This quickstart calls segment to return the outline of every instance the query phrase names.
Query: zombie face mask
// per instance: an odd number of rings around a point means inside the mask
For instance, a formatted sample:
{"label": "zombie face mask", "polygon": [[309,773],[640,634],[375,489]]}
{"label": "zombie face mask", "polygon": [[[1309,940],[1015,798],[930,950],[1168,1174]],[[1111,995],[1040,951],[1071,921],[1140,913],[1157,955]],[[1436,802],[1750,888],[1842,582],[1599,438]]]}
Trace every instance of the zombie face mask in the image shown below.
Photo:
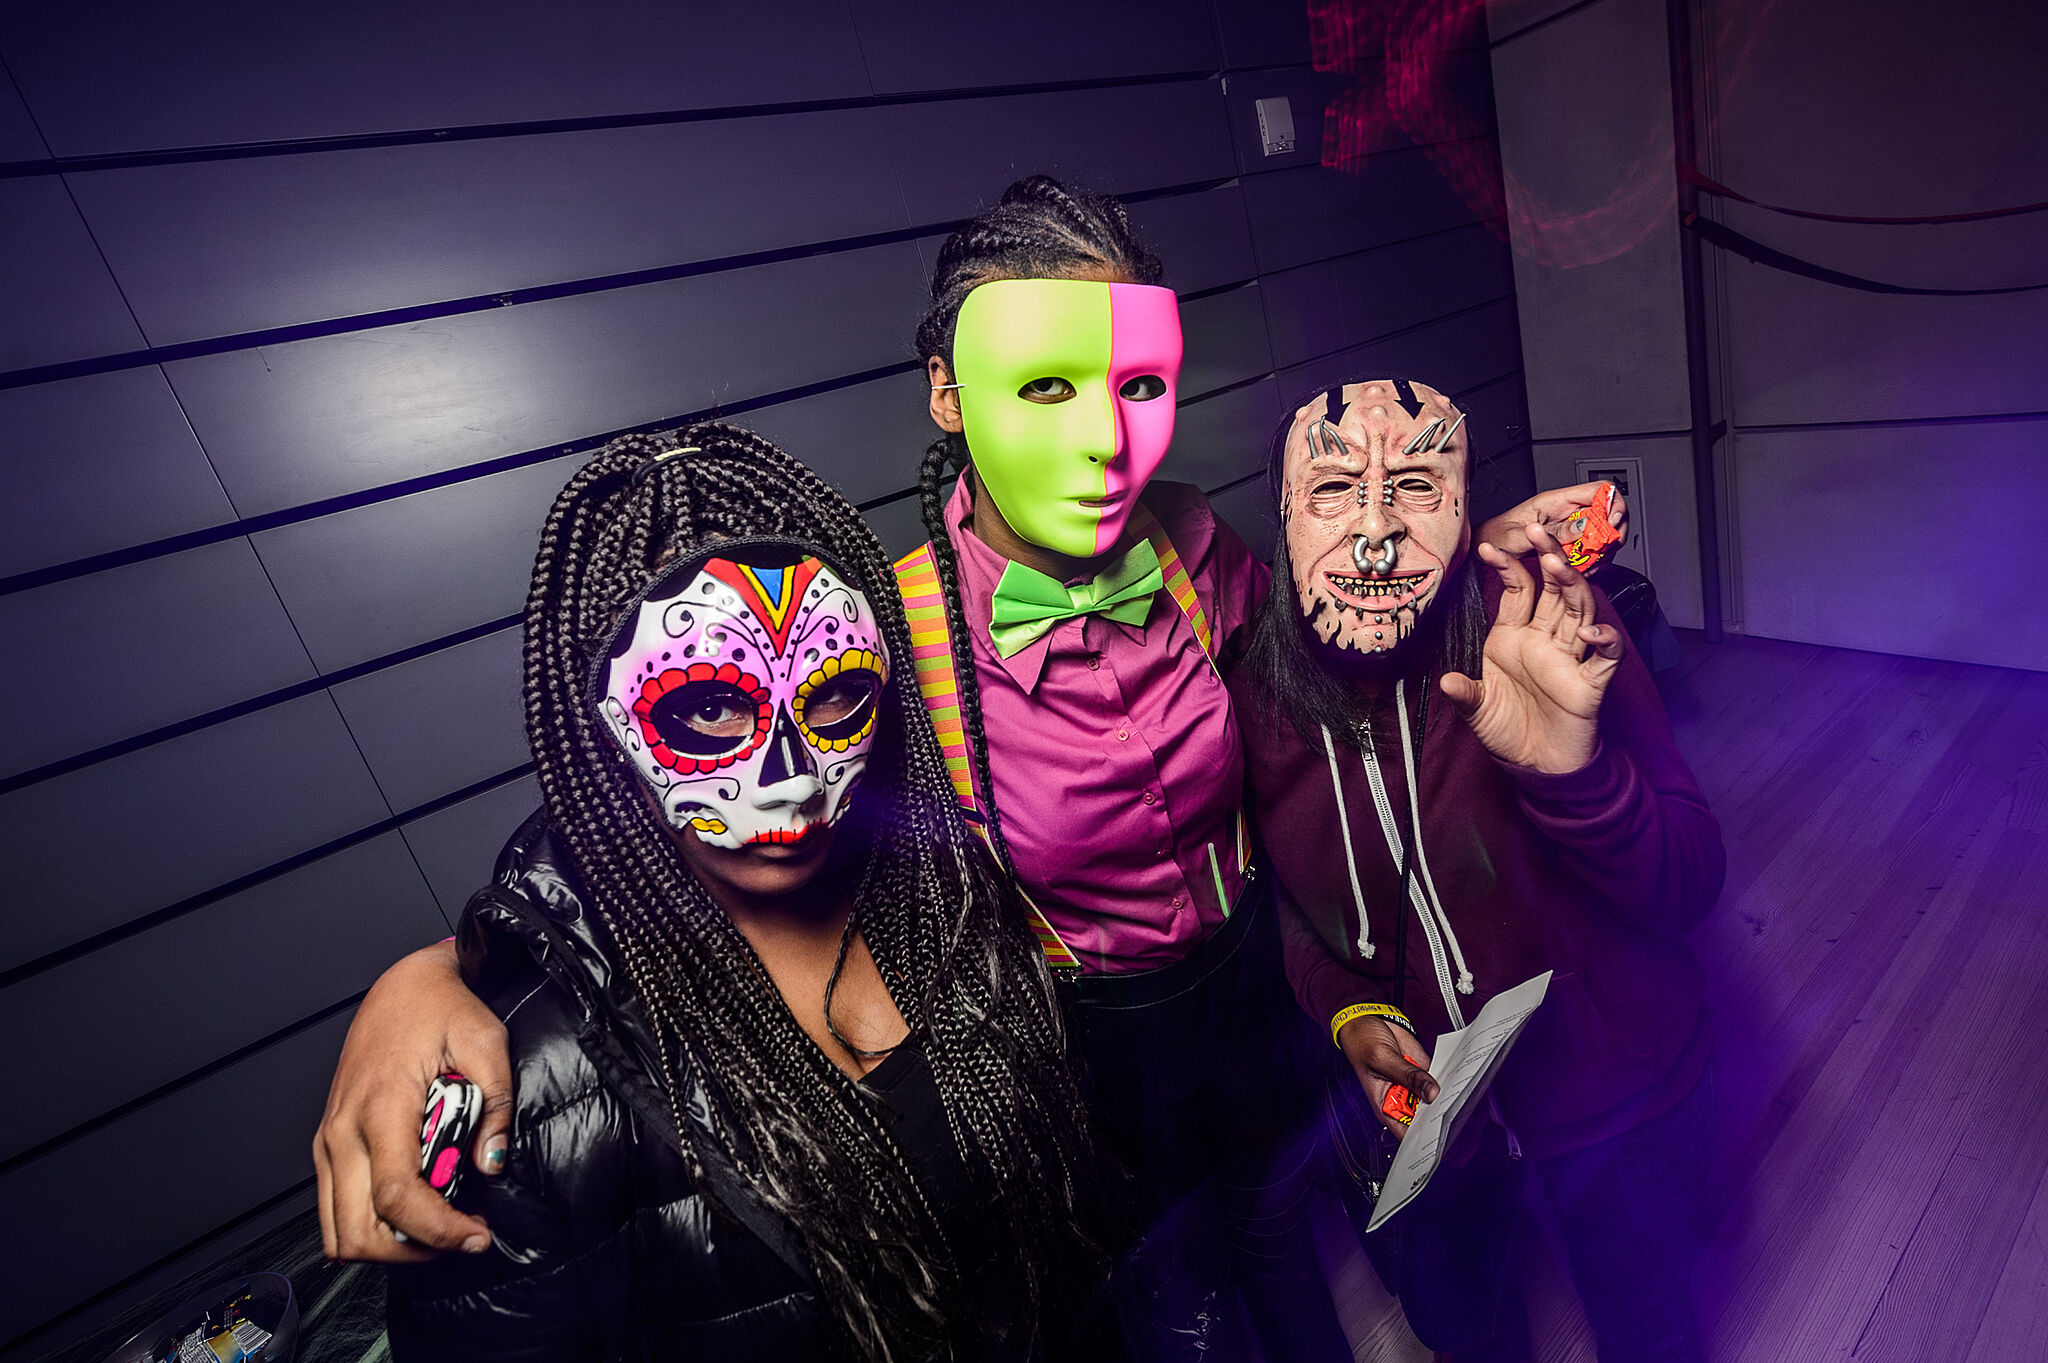
{"label": "zombie face mask", "polygon": [[865,766],[889,665],[872,607],[843,574],[809,547],[785,541],[726,542],[667,571],[621,619],[592,679],[592,700],[602,724],[656,795],[667,823],[722,848],[793,841],[838,821]]}
{"label": "zombie face mask", "polygon": [[1281,514],[1294,587],[1303,617],[1325,644],[1370,653],[1390,651],[1410,634],[1470,545],[1467,512],[1467,448],[1463,414],[1428,386],[1400,380],[1380,380],[1331,390],[1299,409],[1288,432],[1284,452]]}
{"label": "zombie face mask", "polygon": [[1170,445],[1182,348],[1177,301],[1171,290],[1159,286],[1036,279],[996,281],[976,287],[963,302],[956,325],[954,356],[964,430],[982,485],[1010,526],[1027,541],[1076,558],[1092,558],[1110,551]]}

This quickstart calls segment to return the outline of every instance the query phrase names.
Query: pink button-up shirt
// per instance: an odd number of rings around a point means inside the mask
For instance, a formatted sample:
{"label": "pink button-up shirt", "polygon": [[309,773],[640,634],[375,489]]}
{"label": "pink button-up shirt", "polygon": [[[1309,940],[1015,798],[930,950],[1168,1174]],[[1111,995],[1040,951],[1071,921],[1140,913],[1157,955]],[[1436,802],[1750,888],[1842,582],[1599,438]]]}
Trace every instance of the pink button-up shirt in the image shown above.
{"label": "pink button-up shirt", "polygon": [[[1243,796],[1243,762],[1228,692],[1211,667],[1184,614],[1162,590],[1143,626],[1126,626],[1096,615],[1062,621],[1047,635],[1008,659],[1000,659],[988,634],[994,589],[1008,561],[971,532],[971,497],[963,478],[948,507],[979,686],[997,810],[1023,886],[1087,971],[1125,972],[1171,965],[1222,921],[1242,882],[1237,819]],[[1268,582],[1268,571],[1190,485],[1155,482],[1143,496],[1186,566],[1220,654],[1232,634],[1249,623]]]}

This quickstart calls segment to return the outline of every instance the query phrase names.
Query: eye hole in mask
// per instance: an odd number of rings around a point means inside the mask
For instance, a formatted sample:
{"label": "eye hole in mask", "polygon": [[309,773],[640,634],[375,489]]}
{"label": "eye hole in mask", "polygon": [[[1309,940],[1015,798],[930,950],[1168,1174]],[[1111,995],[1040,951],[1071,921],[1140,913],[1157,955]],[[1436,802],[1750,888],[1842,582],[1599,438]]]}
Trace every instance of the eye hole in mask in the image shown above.
{"label": "eye hole in mask", "polygon": [[800,687],[793,706],[797,722],[813,745],[827,751],[843,751],[864,739],[872,729],[883,683],[877,656],[858,648],[829,660]]}
{"label": "eye hole in mask", "polygon": [[1157,375],[1141,375],[1124,382],[1119,391],[1124,399],[1134,401],[1151,401],[1164,395],[1167,390],[1165,380]]}
{"label": "eye hole in mask", "polygon": [[1027,401],[1043,404],[1054,404],[1067,401],[1076,396],[1076,390],[1069,380],[1055,376],[1046,376],[1028,382],[1019,389],[1018,396]]}
{"label": "eye hole in mask", "polygon": [[690,681],[666,691],[649,706],[646,719],[664,743],[674,752],[700,759],[720,758],[749,749],[765,729],[768,717],[765,705],[755,699],[758,688],[742,685],[754,680],[744,676],[737,681],[715,677]]}

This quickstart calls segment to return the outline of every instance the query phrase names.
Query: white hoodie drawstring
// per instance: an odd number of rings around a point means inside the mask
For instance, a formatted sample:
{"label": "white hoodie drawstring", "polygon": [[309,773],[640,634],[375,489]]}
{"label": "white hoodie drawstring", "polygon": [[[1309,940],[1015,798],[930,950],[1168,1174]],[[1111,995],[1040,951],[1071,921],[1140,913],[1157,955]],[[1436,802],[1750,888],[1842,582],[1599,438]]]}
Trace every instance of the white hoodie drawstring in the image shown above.
{"label": "white hoodie drawstring", "polygon": [[1456,990],[1468,996],[1474,993],[1474,982],[1447,914],[1443,908],[1430,872],[1422,832],[1416,768],[1405,700],[1405,683],[1397,683],[1396,700],[1403,747],[1404,767],[1415,840],[1415,855],[1421,879],[1457,970]]}
{"label": "white hoodie drawstring", "polygon": [[1359,878],[1348,820],[1348,814],[1332,736],[1326,724],[1322,730],[1340,824],[1340,829],[1358,924],[1357,948],[1362,959],[1372,960],[1376,953],[1376,945],[1371,942],[1367,912]]}

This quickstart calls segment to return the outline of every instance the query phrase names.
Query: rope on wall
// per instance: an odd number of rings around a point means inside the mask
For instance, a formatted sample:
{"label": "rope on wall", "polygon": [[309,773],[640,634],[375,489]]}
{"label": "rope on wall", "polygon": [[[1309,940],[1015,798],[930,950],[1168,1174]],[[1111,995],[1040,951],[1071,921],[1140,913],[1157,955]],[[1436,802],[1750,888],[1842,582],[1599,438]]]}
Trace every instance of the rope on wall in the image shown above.
{"label": "rope on wall", "polygon": [[1965,213],[1901,217],[1880,217],[1845,215],[1801,209],[1766,203],[1744,194],[1705,175],[1696,165],[1680,163],[1676,170],[1681,179],[1704,192],[1779,214],[1813,220],[1848,224],[1894,226],[1915,225],[1938,225],[1988,220],[2048,211],[2048,201]]}
{"label": "rope on wall", "polygon": [[1695,213],[1687,215],[1681,224],[1705,242],[1771,268],[1843,287],[1879,294],[1957,297],[2011,294],[2048,290],[2048,282],[1991,288],[1963,289],[1928,288],[1891,284],[1841,272],[1779,251],[1731,228]]}

